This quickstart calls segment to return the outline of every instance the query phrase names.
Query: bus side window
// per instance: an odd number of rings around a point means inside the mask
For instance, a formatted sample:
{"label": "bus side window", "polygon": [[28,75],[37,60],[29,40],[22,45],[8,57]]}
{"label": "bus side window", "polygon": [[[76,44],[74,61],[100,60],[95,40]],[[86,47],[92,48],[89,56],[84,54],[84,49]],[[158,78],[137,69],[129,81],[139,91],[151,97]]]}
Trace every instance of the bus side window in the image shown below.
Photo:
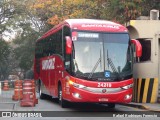
{"label": "bus side window", "polygon": [[71,56],[73,55],[70,55],[66,54],[66,49],[65,51],[66,45],[65,47],[66,43],[65,37],[67,36],[71,36],[71,32],[69,27],[68,26],[64,26],[63,29],[63,43],[64,47],[63,45],[64,50],[64,54],[65,62],[64,60],[65,64],[64,62],[66,70],[70,73],[72,72],[72,68],[71,70],[72,66],[71,61],[72,61],[72,57]]}
{"label": "bus side window", "polygon": [[62,30],[61,30],[57,32],[55,38],[55,48],[56,54],[58,54],[62,56]]}

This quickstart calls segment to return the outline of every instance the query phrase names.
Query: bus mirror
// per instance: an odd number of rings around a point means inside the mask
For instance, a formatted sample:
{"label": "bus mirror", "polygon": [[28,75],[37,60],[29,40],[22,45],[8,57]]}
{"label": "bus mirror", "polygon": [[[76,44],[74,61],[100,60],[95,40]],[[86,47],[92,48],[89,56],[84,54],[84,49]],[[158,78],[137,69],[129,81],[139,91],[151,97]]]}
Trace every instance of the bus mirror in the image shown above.
{"label": "bus mirror", "polygon": [[72,42],[71,37],[67,36],[65,37],[66,41],[66,54],[71,54],[72,52]]}
{"label": "bus mirror", "polygon": [[132,38],[131,43],[135,45],[136,49],[136,57],[138,57],[138,58],[142,56],[142,48],[141,43],[137,40],[133,39]]}

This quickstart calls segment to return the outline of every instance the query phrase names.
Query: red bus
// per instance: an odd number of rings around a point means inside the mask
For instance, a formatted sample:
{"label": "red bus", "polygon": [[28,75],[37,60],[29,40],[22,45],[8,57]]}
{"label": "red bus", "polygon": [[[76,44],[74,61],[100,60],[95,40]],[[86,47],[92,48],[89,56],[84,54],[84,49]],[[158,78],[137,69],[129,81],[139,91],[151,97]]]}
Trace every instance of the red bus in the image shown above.
{"label": "red bus", "polygon": [[62,107],[67,107],[68,102],[79,102],[102,103],[106,103],[110,107],[115,107],[115,103],[127,103],[131,102],[132,97],[133,77],[132,71],[133,55],[131,44],[133,43],[136,47],[136,57],[140,57],[142,49],[140,43],[136,40],[130,40],[129,34],[127,29],[123,26],[119,24],[112,22],[103,20],[83,19],[68,19],[63,22],[47,32],[41,38],[36,41],[35,53],[34,68],[34,79],[38,81],[38,86],[40,98],[44,98],[45,94],[52,96],[54,98],[58,98],[59,102]]}

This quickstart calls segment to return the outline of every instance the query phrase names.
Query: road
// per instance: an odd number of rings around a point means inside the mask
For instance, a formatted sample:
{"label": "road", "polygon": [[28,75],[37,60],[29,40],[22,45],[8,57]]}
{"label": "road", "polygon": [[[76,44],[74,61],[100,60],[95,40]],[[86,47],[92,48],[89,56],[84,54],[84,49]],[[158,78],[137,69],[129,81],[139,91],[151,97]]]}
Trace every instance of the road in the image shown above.
{"label": "road", "polygon": [[87,103],[72,103],[69,108],[60,108],[62,107],[58,104],[57,100],[53,99],[49,97],[46,97],[46,99],[38,99],[38,105],[37,103],[36,107],[20,107],[19,103],[18,105],[17,103],[14,109],[14,110],[19,111],[19,110],[22,111],[27,111],[25,110],[30,111],[86,111],[91,112],[89,111],[97,112],[101,111],[105,112],[109,112],[111,111],[115,112],[126,111],[144,111],[146,110],[142,110],[137,108],[129,107],[121,105],[118,105],[118,103],[114,109],[112,109],[107,107],[107,105],[103,104]]}
{"label": "road", "polygon": [[[42,119],[48,120],[52,119],[53,120],[94,120],[110,120],[112,117],[112,120],[120,120],[124,119],[128,120],[132,120],[136,118],[137,120],[142,119],[151,119],[150,117],[146,118],[142,118],[141,116],[137,116],[138,113],[139,114],[149,114],[153,115],[155,113],[151,112],[148,112],[148,111],[136,108],[119,105],[117,104],[115,108],[113,109],[107,107],[107,105],[99,104],[84,103],[82,104],[71,104],[71,107],[67,108],[61,108],[57,101],[54,100],[48,97],[47,99],[42,100],[38,99],[38,103],[39,102],[35,107],[20,107],[20,106],[19,102],[18,102],[14,104],[0,104],[0,111],[11,111],[21,113],[30,112],[34,112],[39,113],[37,112],[42,111],[42,116],[44,116],[46,117],[38,118],[38,120],[44,120]],[[14,118],[3,118],[1,119],[8,120],[31,120],[29,119],[37,120],[37,118],[26,118],[16,117]],[[152,117],[153,120],[156,119],[158,120],[160,118],[154,118]],[[128,115],[128,117],[126,117],[124,116]],[[132,116],[135,114],[136,116]]]}

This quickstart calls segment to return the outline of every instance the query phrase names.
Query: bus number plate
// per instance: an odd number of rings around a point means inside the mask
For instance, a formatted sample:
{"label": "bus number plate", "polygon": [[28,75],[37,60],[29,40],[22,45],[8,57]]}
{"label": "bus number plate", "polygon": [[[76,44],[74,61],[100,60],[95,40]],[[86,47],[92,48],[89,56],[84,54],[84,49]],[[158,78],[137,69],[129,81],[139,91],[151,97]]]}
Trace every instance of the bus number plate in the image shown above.
{"label": "bus number plate", "polygon": [[102,88],[108,87],[108,88],[112,87],[112,84],[110,83],[98,83],[98,86],[96,87],[104,87]]}

